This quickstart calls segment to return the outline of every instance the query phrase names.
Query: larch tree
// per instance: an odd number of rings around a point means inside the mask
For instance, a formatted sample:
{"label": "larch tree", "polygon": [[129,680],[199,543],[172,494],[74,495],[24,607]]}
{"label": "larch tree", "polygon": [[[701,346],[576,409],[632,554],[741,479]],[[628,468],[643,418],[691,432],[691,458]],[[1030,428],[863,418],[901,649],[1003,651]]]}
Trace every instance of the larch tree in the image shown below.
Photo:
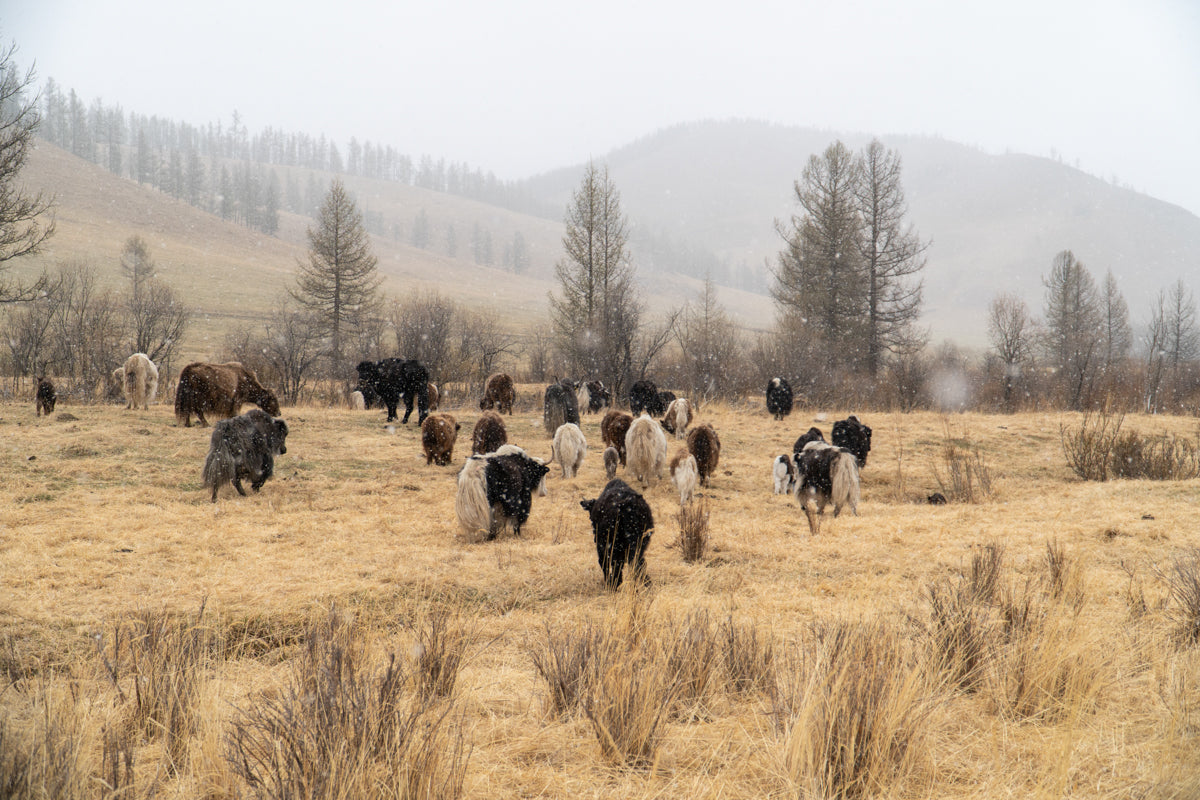
{"label": "larch tree", "polygon": [[551,321],[557,346],[569,365],[581,375],[606,381],[617,394],[624,388],[633,369],[635,342],[641,323],[642,308],[636,297],[633,268],[628,254],[628,223],[621,210],[619,193],[604,169],[590,162],[567,210],[563,239],[564,257],[555,266],[560,292],[549,296]]}
{"label": "larch tree", "polygon": [[677,318],[676,333],[683,360],[683,375],[689,397],[696,401],[722,395],[728,392],[737,377],[736,356],[740,349],[740,338],[736,327],[718,300],[712,277],[707,275],[703,290],[696,304],[684,306]]}
{"label": "larch tree", "polygon": [[1090,271],[1067,249],[1055,256],[1049,276],[1043,281],[1046,288],[1045,313],[1045,353],[1049,364],[1055,368],[1065,400],[1072,409],[1080,409],[1091,392],[1101,359],[1102,313],[1100,297]]}
{"label": "larch tree", "polygon": [[47,289],[49,278],[44,274],[29,285],[4,279],[8,261],[38,252],[41,246],[54,234],[53,199],[40,192],[30,194],[17,180],[26,163],[34,135],[40,123],[37,97],[29,97],[28,92],[35,82],[33,69],[23,72],[15,64],[16,44],[5,45],[0,45],[0,303],[23,302],[37,297]]}
{"label": "larch tree", "polygon": [[307,260],[299,261],[295,287],[289,289],[291,296],[304,308],[312,312],[321,332],[329,343],[327,352],[336,371],[342,362],[343,345],[364,319],[375,314],[379,303],[379,287],[382,281],[361,214],[340,180],[334,179],[318,212],[315,225],[306,229],[309,245]]}
{"label": "larch tree", "polygon": [[1117,285],[1115,277],[1110,269],[1106,275],[1101,291],[1102,337],[1103,352],[1102,367],[1106,373],[1112,372],[1128,356],[1132,343],[1132,333],[1129,321],[1127,304]]}
{"label": "larch tree", "polygon": [[901,158],[895,151],[886,149],[879,140],[873,140],[859,155],[858,180],[855,193],[862,225],[859,249],[866,292],[865,369],[873,379],[878,376],[887,355],[914,352],[924,345],[926,337],[916,327],[921,311],[923,284],[919,276],[925,265],[924,254],[928,246],[906,221],[907,209],[901,179]]}
{"label": "larch tree", "polygon": [[1003,403],[1005,410],[1010,411],[1014,409],[1015,389],[1026,363],[1032,359],[1032,342],[1033,322],[1025,302],[1015,295],[1003,294],[993,299],[989,306],[988,319],[988,339],[1004,373]]}
{"label": "larch tree", "polygon": [[865,359],[864,332],[864,313],[867,284],[860,248],[862,225],[856,192],[859,179],[859,163],[849,149],[839,141],[829,146],[821,156],[812,156],[794,187],[799,213],[792,216],[789,229],[777,222],[777,228],[785,241],[785,248],[778,256],[772,293],[781,314],[783,327],[794,329],[798,321],[823,350],[827,368],[856,367]]}

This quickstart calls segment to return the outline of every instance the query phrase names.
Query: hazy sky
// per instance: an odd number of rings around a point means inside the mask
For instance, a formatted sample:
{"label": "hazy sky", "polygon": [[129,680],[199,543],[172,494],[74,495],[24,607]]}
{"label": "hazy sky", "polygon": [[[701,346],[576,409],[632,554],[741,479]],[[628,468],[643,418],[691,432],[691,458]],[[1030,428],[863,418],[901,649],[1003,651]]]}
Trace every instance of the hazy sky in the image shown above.
{"label": "hazy sky", "polygon": [[460,0],[306,2],[302,0],[3,0],[0,37],[19,46],[18,62],[90,100],[195,123],[229,121],[235,109],[252,132],[268,126],[329,136],[344,147],[350,136],[394,146],[411,155],[445,156],[513,178],[584,161],[672,124],[703,119],[750,118],[851,132],[933,134],[998,153],[1010,150],[1060,158],[1200,214],[1200,3],[1195,0],[971,0],[664,2],[639,0],[581,4],[562,0]]}

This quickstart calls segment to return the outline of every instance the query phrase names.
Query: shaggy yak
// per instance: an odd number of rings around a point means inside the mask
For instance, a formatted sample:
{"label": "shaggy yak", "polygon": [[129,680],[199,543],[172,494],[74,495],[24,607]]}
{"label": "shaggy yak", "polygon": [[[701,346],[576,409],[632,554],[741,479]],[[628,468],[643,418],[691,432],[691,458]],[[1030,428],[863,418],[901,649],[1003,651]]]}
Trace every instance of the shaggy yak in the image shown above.
{"label": "shaggy yak", "polygon": [[367,406],[363,391],[356,390],[350,393],[350,405],[353,410],[361,411],[366,410]]}
{"label": "shaggy yak", "polygon": [[592,526],[599,564],[603,572],[605,583],[610,589],[618,589],[622,582],[624,565],[629,562],[635,577],[644,584],[649,584],[645,563],[645,554],[654,526],[652,512],[644,498],[622,480],[613,478],[595,500],[581,500],[580,505],[588,512]]}
{"label": "shaggy yak", "polygon": [[620,461],[620,455],[617,448],[608,445],[603,452],[603,461],[605,466],[606,476],[606,480],[611,480],[615,477]]}
{"label": "shaggy yak", "polygon": [[494,540],[503,527],[511,526],[514,535],[519,537],[521,528],[527,521],[530,513],[533,492],[544,495],[544,480],[549,468],[539,460],[530,456],[518,447],[507,445],[495,453],[469,457],[458,474],[455,510],[461,527],[468,536],[485,535],[486,540]]}
{"label": "shaggy yak", "polygon": [[611,394],[601,381],[592,381],[582,383],[577,392],[577,403],[581,412],[596,413],[603,408],[611,405]]}
{"label": "shaggy yak", "polygon": [[793,391],[787,380],[783,378],[777,377],[770,380],[766,389],[766,405],[768,412],[772,414],[776,420],[781,420],[792,412],[793,404]]}
{"label": "shaggy yak", "polygon": [[811,427],[808,431],[797,438],[793,446],[793,455],[798,458],[798,457],[808,443],[814,441],[823,443],[826,441],[821,431],[815,427]]}
{"label": "shaggy yak", "polygon": [[35,402],[36,416],[41,416],[43,413],[48,416],[53,413],[57,398],[57,395],[55,387],[51,380],[43,376],[37,379],[35,395]]}
{"label": "shaggy yak", "polygon": [[601,433],[602,443],[617,450],[621,466],[625,465],[627,460],[626,445],[626,435],[633,418],[630,414],[610,408],[601,421]]}
{"label": "shaggy yak", "polygon": [[687,448],[696,460],[700,484],[707,486],[709,477],[718,467],[721,446],[718,436],[710,424],[703,424],[691,430],[687,436]]}
{"label": "shaggy yak", "polygon": [[421,425],[422,435],[422,444],[427,463],[444,466],[450,463],[455,442],[460,425],[453,416],[447,413],[437,413],[428,416]]}
{"label": "shaggy yak", "polygon": [[640,482],[644,490],[653,484],[654,480],[662,478],[667,462],[667,454],[668,448],[665,434],[660,424],[644,412],[631,423],[626,435],[627,468],[630,474]]}
{"label": "shaggy yak", "polygon": [[553,437],[560,426],[566,423],[580,424],[580,419],[575,382],[567,379],[563,379],[547,387],[544,396],[544,428],[547,436]]}
{"label": "shaggy yak", "polygon": [[852,415],[845,420],[839,421],[834,423],[830,440],[832,445],[849,451],[856,457],[860,468],[865,466],[868,454],[871,448],[871,428],[861,423],[856,416]]}
{"label": "shaggy yak", "polygon": [[516,396],[512,378],[506,373],[494,373],[488,377],[485,383],[484,395],[479,404],[481,410],[489,410],[496,408],[500,414],[508,413],[511,417]]}
{"label": "shaggy yak", "polygon": [[552,447],[552,455],[550,461],[559,463],[562,469],[562,478],[567,479],[573,478],[578,472],[587,451],[587,443],[584,435],[577,424],[571,423],[564,423],[555,432]]}
{"label": "shaggy yak", "polygon": [[488,410],[484,412],[477,421],[473,430],[472,439],[472,454],[484,454],[494,452],[507,442],[507,435],[506,426],[502,418],[497,412]]}
{"label": "shaggy yak", "polygon": [[254,373],[238,362],[215,364],[195,362],[186,366],[181,371],[176,391],[175,412],[177,420],[186,427],[191,426],[191,415],[195,414],[202,425],[207,425],[206,412],[222,418],[237,416],[243,403],[253,403],[272,416],[277,417],[280,413],[279,403],[274,394],[259,383]]}
{"label": "shaggy yak", "polygon": [[363,361],[357,365],[358,381],[356,389],[362,392],[369,408],[373,403],[373,398],[379,397],[387,409],[387,423],[397,420],[397,407],[402,397],[405,402],[406,411],[401,423],[407,425],[416,401],[419,410],[418,424],[423,424],[430,412],[428,389],[430,385],[428,371],[419,361],[396,358],[388,358],[377,362]]}
{"label": "shaggy yak", "polygon": [[136,409],[140,406],[144,410],[148,410],[148,405],[154,402],[157,393],[158,381],[158,369],[148,356],[142,353],[135,353],[126,360],[122,369],[123,373],[124,392],[126,399],[126,409]]}
{"label": "shaggy yak", "polygon": [[203,484],[212,490],[211,500],[215,503],[220,485],[231,482],[240,495],[247,495],[240,481],[250,479],[252,488],[256,493],[273,474],[274,458],[287,452],[285,442],[288,431],[286,422],[258,409],[252,409],[244,414],[218,421],[213,427],[209,450],[202,472]]}
{"label": "shaggy yak", "polygon": [[698,469],[695,457],[690,454],[686,448],[680,448],[670,462],[670,472],[673,483],[680,494],[680,502],[681,506],[685,505],[690,502],[696,490],[698,482]]}
{"label": "shaggy yak", "polygon": [[791,494],[796,478],[795,464],[791,454],[783,454],[774,459],[772,471],[774,482],[774,494]]}
{"label": "shaggy yak", "polygon": [[666,413],[661,423],[666,431],[673,434],[677,440],[685,438],[686,432],[693,419],[693,410],[689,401],[683,397],[674,400],[668,405]]}
{"label": "shaggy yak", "polygon": [[834,505],[834,518],[838,516],[842,507],[848,505],[856,516],[860,495],[860,481],[856,457],[850,452],[825,443],[815,442],[808,444],[795,462],[797,476],[793,491],[794,495],[806,514],[811,534],[816,535],[819,531],[819,516],[831,501]]}
{"label": "shaggy yak", "polygon": [[665,414],[666,406],[662,401],[656,386],[651,380],[639,380],[632,385],[629,392],[629,398],[631,413],[635,416],[644,411],[655,417],[659,417]]}
{"label": "shaggy yak", "polygon": [[432,383],[427,383],[428,410],[431,412],[437,411],[440,404],[440,392],[436,384]]}

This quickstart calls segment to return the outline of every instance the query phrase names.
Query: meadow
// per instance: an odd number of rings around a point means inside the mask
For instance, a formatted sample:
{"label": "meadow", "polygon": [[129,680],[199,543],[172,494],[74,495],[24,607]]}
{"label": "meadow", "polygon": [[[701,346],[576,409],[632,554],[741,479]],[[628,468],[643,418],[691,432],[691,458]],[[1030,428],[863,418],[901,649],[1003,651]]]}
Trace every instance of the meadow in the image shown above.
{"label": "meadow", "polygon": [[[1082,482],[1066,465],[1059,429],[1079,424],[1076,414],[892,414],[809,407],[775,423],[757,398],[699,409],[722,437],[720,468],[701,494],[709,541],[699,560],[684,560],[675,490],[666,479],[646,492],[657,523],[647,556],[651,586],[605,590],[581,499],[597,496],[605,482],[597,414],[582,420],[590,448],[579,477],[564,481],[556,465],[521,537],[478,542],[460,534],[454,512],[455,474],[469,449],[477,402],[451,395],[442,406],[463,424],[450,467],[426,466],[415,425],[385,425],[383,412],[317,407],[285,408],[289,448],[261,493],[242,498],[226,486],[214,505],[199,481],[211,429],[178,427],[167,404],[139,413],[116,406],[60,406],[51,418],[34,418],[33,401],[0,405],[0,784],[17,797],[36,784],[61,797],[905,797],[1200,797],[1200,646],[1197,642],[1200,581],[1200,480]],[[814,537],[793,499],[772,494],[771,461],[812,424],[825,430],[852,411],[875,430],[858,515],[826,516]],[[533,387],[525,387],[508,438],[538,457],[550,455]],[[1196,437],[1195,418],[1130,416],[1126,428]],[[936,490],[953,495],[947,506],[924,502]]]}

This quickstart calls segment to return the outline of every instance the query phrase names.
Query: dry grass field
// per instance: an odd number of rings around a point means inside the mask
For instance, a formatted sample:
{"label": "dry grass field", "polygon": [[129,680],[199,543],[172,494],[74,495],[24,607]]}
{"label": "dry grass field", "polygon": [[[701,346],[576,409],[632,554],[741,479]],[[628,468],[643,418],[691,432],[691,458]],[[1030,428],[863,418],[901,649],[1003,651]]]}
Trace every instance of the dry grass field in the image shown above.
{"label": "dry grass field", "polygon": [[[565,482],[554,466],[522,537],[480,543],[460,535],[454,513],[455,478],[478,414],[474,400],[451,404],[462,428],[451,467],[426,467],[415,425],[384,426],[382,411],[287,407],[288,449],[260,494],[242,497],[226,486],[214,505],[199,480],[211,430],[177,427],[167,404],[134,413],[115,406],[63,406],[51,418],[35,418],[32,401],[0,407],[0,791],[36,783],[61,797],[357,797],[732,798],[844,796],[954,798],[1037,797],[1200,797],[1200,645],[1187,639],[1187,578],[1200,542],[1200,481],[1085,483],[1066,468],[1058,431],[1072,415],[861,414],[875,432],[858,516],[827,517],[814,538],[794,500],[771,493],[770,461],[813,423],[828,431],[846,409],[800,410],[778,424],[757,403],[701,409],[722,437],[721,466],[706,490],[710,544],[700,561],[685,563],[679,545],[678,496],[667,480],[646,492],[657,523],[647,558],[652,585],[605,590],[581,499],[596,496],[604,484],[598,415],[583,420],[590,447],[580,476]],[[976,467],[975,501],[931,507],[923,499],[950,478],[950,447]],[[544,458],[551,449],[529,402],[509,420],[509,440]],[[1125,427],[1195,437],[1196,419],[1129,417]]]}

